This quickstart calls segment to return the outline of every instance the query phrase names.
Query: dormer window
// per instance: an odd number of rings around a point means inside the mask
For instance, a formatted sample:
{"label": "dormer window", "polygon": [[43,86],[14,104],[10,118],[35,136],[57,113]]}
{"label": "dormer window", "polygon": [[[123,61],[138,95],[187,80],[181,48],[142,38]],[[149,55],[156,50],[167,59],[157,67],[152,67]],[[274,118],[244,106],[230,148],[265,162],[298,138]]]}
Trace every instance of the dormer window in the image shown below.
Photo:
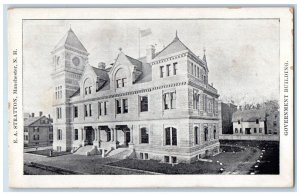
{"label": "dormer window", "polygon": [[84,83],[84,95],[87,95],[92,94],[92,83],[91,79],[87,78]]}
{"label": "dormer window", "polygon": [[127,72],[123,69],[119,69],[116,74],[115,77],[116,88],[120,88],[128,86],[127,85],[127,79],[128,81]]}

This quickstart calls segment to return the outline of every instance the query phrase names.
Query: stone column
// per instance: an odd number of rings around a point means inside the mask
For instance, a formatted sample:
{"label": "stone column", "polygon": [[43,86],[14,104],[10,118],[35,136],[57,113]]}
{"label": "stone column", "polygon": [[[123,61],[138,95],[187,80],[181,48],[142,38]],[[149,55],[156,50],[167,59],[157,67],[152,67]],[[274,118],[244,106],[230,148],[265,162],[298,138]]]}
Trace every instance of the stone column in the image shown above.
{"label": "stone column", "polygon": [[130,131],[130,140],[129,144],[128,144],[130,148],[133,148],[134,143],[133,142],[133,127],[135,126],[131,125],[128,125],[128,127]]}
{"label": "stone column", "polygon": [[114,128],[114,141],[116,144],[117,140],[117,130],[118,129]]}
{"label": "stone column", "polygon": [[97,127],[94,127],[94,141],[97,141]]}
{"label": "stone column", "polygon": [[114,128],[111,127],[110,129],[111,137],[111,142],[115,141],[114,140]]}

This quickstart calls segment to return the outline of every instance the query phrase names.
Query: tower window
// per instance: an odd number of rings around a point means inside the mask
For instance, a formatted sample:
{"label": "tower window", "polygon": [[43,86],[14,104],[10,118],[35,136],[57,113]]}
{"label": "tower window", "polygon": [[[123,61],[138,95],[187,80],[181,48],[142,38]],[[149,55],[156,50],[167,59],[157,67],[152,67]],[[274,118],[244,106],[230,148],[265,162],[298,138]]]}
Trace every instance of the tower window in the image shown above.
{"label": "tower window", "polygon": [[78,106],[74,106],[74,118],[77,118],[78,116]]}

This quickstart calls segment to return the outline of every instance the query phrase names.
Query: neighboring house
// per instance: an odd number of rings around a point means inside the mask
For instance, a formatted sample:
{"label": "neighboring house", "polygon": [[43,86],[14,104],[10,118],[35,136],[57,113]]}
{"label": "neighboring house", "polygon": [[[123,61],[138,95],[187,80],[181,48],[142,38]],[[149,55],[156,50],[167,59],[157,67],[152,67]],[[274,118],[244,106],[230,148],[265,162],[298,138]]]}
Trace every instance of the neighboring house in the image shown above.
{"label": "neighboring house", "polygon": [[53,141],[53,134],[52,119],[48,117],[44,116],[40,112],[40,116],[34,118],[34,114],[30,115],[29,118],[26,114],[26,118],[24,120],[24,145],[25,147],[36,146],[48,146],[52,145]]}
{"label": "neighboring house", "polygon": [[232,103],[227,103],[221,102],[221,112],[222,126],[222,130],[221,134],[233,134],[233,128],[232,117],[233,113],[237,111],[237,106]]}
{"label": "neighboring house", "polygon": [[216,89],[208,83],[208,69],[205,54],[202,59],[196,55],[182,43],[176,34],[172,42],[159,52],[155,52],[155,48],[151,46],[147,51],[147,56],[137,59],[133,58],[123,53],[121,49],[113,64],[107,65],[100,63],[97,68],[88,64],[88,53],[71,28],[52,51],[53,65],[52,77],[54,86],[54,100],[53,107],[55,115],[54,120],[54,136],[53,149],[59,151],[75,151],[82,146],[87,150],[90,145],[90,152],[95,149],[101,153],[110,151],[122,147],[133,151],[136,158],[161,160],[168,163],[191,162],[201,157],[218,153],[220,144],[219,139],[220,109],[218,99],[219,95]]}
{"label": "neighboring house", "polygon": [[[278,140],[279,138],[279,113],[280,112],[276,111],[267,112],[266,109],[248,109],[250,110],[236,111],[233,115],[232,119],[233,125],[233,135],[238,136],[248,136],[253,138],[251,139],[257,139],[268,140],[268,137],[273,140]],[[247,137],[240,137],[240,139],[247,139]],[[259,137],[254,137],[257,136]]]}

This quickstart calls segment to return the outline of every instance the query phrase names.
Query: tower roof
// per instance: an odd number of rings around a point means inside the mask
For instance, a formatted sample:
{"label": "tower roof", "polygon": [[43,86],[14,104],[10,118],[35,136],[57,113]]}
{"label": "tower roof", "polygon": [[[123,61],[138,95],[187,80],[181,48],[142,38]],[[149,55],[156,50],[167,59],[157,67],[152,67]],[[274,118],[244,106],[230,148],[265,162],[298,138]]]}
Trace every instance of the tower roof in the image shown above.
{"label": "tower roof", "polygon": [[71,28],[70,28],[66,34],[58,43],[54,48],[54,50],[55,50],[61,47],[68,46],[75,48],[81,51],[87,52],[86,48],[83,45]]}

